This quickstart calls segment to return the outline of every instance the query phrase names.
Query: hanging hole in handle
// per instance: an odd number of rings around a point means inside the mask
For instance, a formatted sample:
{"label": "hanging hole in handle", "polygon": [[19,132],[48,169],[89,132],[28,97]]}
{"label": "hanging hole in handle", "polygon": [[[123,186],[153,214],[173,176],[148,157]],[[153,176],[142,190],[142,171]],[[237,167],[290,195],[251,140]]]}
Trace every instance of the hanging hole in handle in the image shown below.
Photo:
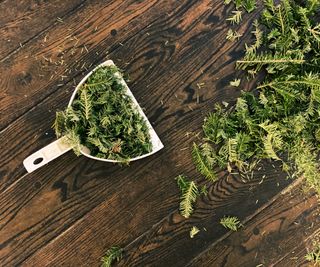
{"label": "hanging hole in handle", "polygon": [[38,158],[34,160],[33,163],[35,165],[36,165],[40,164],[43,160],[43,158]]}

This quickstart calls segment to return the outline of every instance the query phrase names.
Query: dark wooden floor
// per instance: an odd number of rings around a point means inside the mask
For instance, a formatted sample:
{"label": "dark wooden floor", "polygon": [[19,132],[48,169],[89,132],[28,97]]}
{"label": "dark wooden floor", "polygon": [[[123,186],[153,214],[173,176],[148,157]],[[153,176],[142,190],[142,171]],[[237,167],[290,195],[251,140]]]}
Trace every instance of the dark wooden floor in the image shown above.
{"label": "dark wooden floor", "polygon": [[[227,86],[234,77],[234,61],[241,56],[244,43],[250,39],[249,26],[258,13],[247,15],[239,30],[245,36],[239,43],[225,41],[227,26],[225,18],[232,9],[223,5],[221,0],[147,0],[143,1],[125,0],[106,1],[62,0],[1,0],[0,5],[0,147],[0,266],[99,266],[101,257],[110,246],[118,245],[126,249],[119,266],[309,266],[303,257],[319,232],[319,208],[314,193],[304,193],[302,180],[289,181],[269,163],[249,181],[244,182],[238,177],[221,172],[221,178],[216,184],[209,184],[209,194],[197,202],[196,211],[188,221],[178,214],[179,193],[174,178],[182,172],[203,184],[204,180],[195,170],[190,158],[190,144],[198,139],[204,117],[218,100],[233,103],[241,91]],[[130,87],[151,121],[165,146],[163,150],[155,155],[125,167],[98,162],[69,153],[31,174],[27,174],[22,165],[23,158],[56,139],[51,127],[56,111],[65,107],[76,84],[91,67],[105,60],[109,57],[131,77]],[[244,226],[239,232],[230,233],[218,223],[223,215],[239,216]],[[191,240],[189,234],[191,226],[196,226],[202,231]],[[199,83],[205,84],[199,89]]]}

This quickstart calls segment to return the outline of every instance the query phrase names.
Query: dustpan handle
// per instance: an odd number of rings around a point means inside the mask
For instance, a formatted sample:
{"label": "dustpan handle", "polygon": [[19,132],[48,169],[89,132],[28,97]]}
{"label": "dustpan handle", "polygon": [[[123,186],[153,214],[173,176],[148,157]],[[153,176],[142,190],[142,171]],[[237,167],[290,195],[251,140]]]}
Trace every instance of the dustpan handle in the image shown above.
{"label": "dustpan handle", "polygon": [[23,164],[29,174],[44,165],[50,162],[68,151],[72,148],[66,141],[66,137],[62,137],[41,149],[24,159]]}

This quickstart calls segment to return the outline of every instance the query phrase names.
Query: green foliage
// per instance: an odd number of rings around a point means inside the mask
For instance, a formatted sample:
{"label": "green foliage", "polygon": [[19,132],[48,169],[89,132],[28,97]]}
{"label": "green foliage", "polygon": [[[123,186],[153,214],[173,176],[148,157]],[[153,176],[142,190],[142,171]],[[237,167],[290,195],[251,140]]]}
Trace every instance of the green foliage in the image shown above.
{"label": "green foliage", "polygon": [[190,231],[189,236],[190,234],[190,238],[194,238],[195,234],[196,235],[201,231],[195,226],[193,226]]}
{"label": "green foliage", "polygon": [[[206,118],[203,125],[204,139],[211,148],[212,161],[210,165],[210,171],[218,167],[231,169],[235,168],[242,173],[252,170],[258,161],[265,158],[281,162],[285,171],[295,176],[300,175],[304,176],[308,185],[320,194],[320,166],[317,160],[320,150],[320,76],[319,72],[320,54],[319,49],[320,27],[313,17],[316,11],[320,7],[317,1],[308,0],[305,4],[291,0],[281,0],[280,4],[274,4],[274,0],[264,0],[265,7],[259,22],[255,20],[253,34],[255,38],[252,45],[246,45],[245,57],[237,62],[237,68],[247,70],[249,75],[263,74],[263,79],[253,92],[242,92],[235,105],[228,109],[224,107],[217,105],[214,112],[210,113]],[[203,158],[204,154],[199,148],[197,158]]]}
{"label": "green foliage", "polygon": [[229,21],[232,24],[239,24],[241,22],[242,18],[242,11],[236,10],[231,12],[234,14],[225,20]]}
{"label": "green foliage", "polygon": [[193,145],[192,156],[197,169],[197,170],[209,180],[214,181],[218,178],[217,177],[213,170],[213,167],[216,160],[215,161],[215,156],[213,151],[211,147],[208,143],[203,144],[200,148],[194,143]]}
{"label": "green foliage", "polygon": [[126,94],[126,87],[121,83],[119,70],[114,65],[97,68],[94,72],[79,89],[71,107],[69,107],[64,111],[57,112],[54,126],[57,137],[66,136],[68,141],[72,146],[75,153],[79,156],[82,145],[86,147],[90,150],[91,155],[98,157],[122,161],[126,161],[131,158],[142,155],[152,150],[149,133],[145,120],[134,108],[132,101]]}
{"label": "green foliage", "polygon": [[320,243],[318,242],[314,242],[313,244],[313,248],[314,247],[312,251],[307,251],[309,252],[305,255],[305,259],[314,264],[320,264]]}
{"label": "green foliage", "polygon": [[237,10],[238,9],[243,8],[249,13],[255,10],[256,8],[256,0],[224,0],[224,4],[228,5],[229,4],[232,2],[235,4]]}
{"label": "green foliage", "polygon": [[199,191],[197,186],[194,181],[188,181],[187,178],[182,175],[180,175],[176,178],[178,186],[181,192],[180,211],[181,215],[186,218],[189,218],[193,211],[193,205],[196,200],[198,195],[199,195]]}
{"label": "green foliage", "polygon": [[227,33],[226,39],[232,42],[234,42],[234,41],[239,39],[239,38],[243,35],[239,33],[236,31],[231,30],[233,29],[229,29]]}
{"label": "green foliage", "polygon": [[106,253],[105,256],[101,259],[102,263],[101,267],[111,267],[112,263],[115,261],[119,261],[122,257],[123,249],[122,249],[118,247],[114,246],[115,247],[111,247]]}
{"label": "green foliage", "polygon": [[225,216],[220,220],[220,224],[226,228],[231,230],[233,231],[237,231],[242,225],[238,218],[234,216]]}
{"label": "green foliage", "polygon": [[248,54],[250,55],[254,53],[262,46],[263,40],[263,31],[260,29],[258,20],[255,20],[253,24],[254,28],[254,29],[252,32],[255,38],[255,42],[251,45],[250,46],[246,45],[246,54]]}

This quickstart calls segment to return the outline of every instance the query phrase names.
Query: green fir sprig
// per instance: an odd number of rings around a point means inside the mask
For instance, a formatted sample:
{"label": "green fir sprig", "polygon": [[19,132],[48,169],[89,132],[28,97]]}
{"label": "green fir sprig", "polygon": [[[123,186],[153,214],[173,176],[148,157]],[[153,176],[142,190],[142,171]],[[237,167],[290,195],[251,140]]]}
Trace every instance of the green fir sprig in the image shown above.
{"label": "green fir sprig", "polygon": [[194,181],[188,181],[186,177],[182,175],[179,175],[176,179],[179,188],[181,192],[180,203],[180,212],[183,217],[188,218],[189,218],[193,211],[193,205],[195,202],[199,193],[198,187]]}
{"label": "green fir sprig", "polygon": [[122,258],[123,249],[119,247],[115,246],[114,246],[107,250],[105,256],[103,256],[101,260],[102,262],[101,267],[111,267],[113,262],[118,261]]}
{"label": "green fir sprig", "polygon": [[233,231],[237,231],[241,226],[243,226],[238,218],[234,216],[223,216],[225,217],[221,218],[220,223],[222,226]]}

